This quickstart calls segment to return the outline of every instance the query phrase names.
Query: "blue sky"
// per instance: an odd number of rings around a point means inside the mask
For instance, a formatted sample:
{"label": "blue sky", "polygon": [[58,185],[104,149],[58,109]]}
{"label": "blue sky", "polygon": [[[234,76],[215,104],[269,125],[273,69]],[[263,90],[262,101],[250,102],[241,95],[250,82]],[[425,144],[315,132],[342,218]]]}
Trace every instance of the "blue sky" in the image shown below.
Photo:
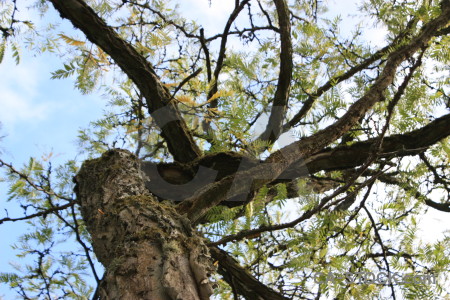
{"label": "blue sky", "polygon": [[[0,121],[2,125],[0,135],[7,135],[0,143],[1,156],[4,161],[13,163],[17,168],[26,163],[30,156],[40,157],[51,152],[54,154],[54,161],[60,163],[75,157],[77,153],[76,139],[78,130],[87,127],[90,122],[99,118],[106,103],[99,93],[83,95],[73,88],[73,83],[72,79],[62,80],[50,80],[51,72],[61,67],[61,62],[57,56],[48,53],[37,56],[23,50],[20,64],[16,65],[11,57],[10,53],[6,53],[4,60],[0,65]],[[220,32],[228,14],[234,5],[234,1],[224,1],[212,0],[212,5],[208,8],[208,0],[190,0],[182,2],[181,11],[185,12],[187,17],[196,19],[211,33]],[[0,271],[8,270],[8,261],[17,260],[8,245],[12,244],[25,227],[14,223],[0,225],[0,237],[2,241],[2,246],[0,252]],[[422,221],[423,228],[450,228],[450,224],[446,214],[434,211],[431,215]],[[341,14],[345,20],[348,13],[353,13],[354,1],[335,1],[331,14]],[[17,216],[22,212],[14,209],[13,203],[5,204],[7,187],[4,183],[0,183],[0,211],[4,213],[4,208],[8,208],[10,217]],[[373,44],[379,44],[384,34],[380,31],[372,30],[370,36]],[[0,295],[10,296],[6,286],[0,286]],[[438,230],[435,236],[428,234],[426,239],[432,239],[440,235]],[[346,28],[350,30],[353,26],[349,22]],[[51,17],[58,18],[57,14],[53,12]],[[21,13],[28,14],[27,10]]]}
{"label": "blue sky", "polygon": [[[97,92],[90,95],[82,95],[74,89],[72,80],[50,80],[51,72],[59,68],[61,64],[59,57],[54,54],[46,53],[36,56],[22,48],[20,64],[16,64],[9,51],[5,55],[4,59],[0,66],[0,121],[2,125],[0,132],[0,136],[5,136],[0,143],[0,156],[5,162],[10,163],[19,168],[28,161],[31,156],[39,158],[53,152],[52,162],[56,165],[75,158],[77,151],[76,141],[78,129],[87,127],[90,122],[100,117],[106,101]],[[26,231],[26,224],[23,222],[4,223],[0,227],[0,237],[2,244],[0,251],[0,272],[11,271],[10,262],[19,261],[10,245],[17,241],[18,236]],[[4,209],[8,209],[9,217],[19,217],[23,214],[22,210],[17,208],[14,201],[6,203],[8,185],[0,182],[0,203],[1,217],[5,216]],[[2,295],[7,299],[12,299],[15,295],[4,285],[0,285],[0,300]],[[21,10],[21,14],[28,15],[28,10]],[[39,18],[29,17],[39,23]]]}
{"label": "blue sky", "polygon": [[[99,94],[83,95],[73,89],[73,83],[69,80],[50,80],[50,71],[54,70],[59,64],[58,60],[48,54],[34,57],[23,51],[20,64],[16,65],[7,53],[4,61],[0,66],[0,121],[2,125],[0,135],[6,135],[0,143],[2,160],[20,168],[32,156],[39,158],[43,155],[53,153],[53,163],[58,164],[73,158],[77,155],[76,137],[79,128],[88,126],[89,122],[101,116],[102,110],[105,102]],[[10,271],[9,262],[18,261],[9,245],[15,242],[17,238],[26,228],[23,222],[1,224],[0,229],[0,237],[2,244],[0,251],[0,271]],[[6,183],[0,183],[0,204],[1,216],[4,217],[4,209],[7,208],[10,217],[22,216],[22,211],[17,209],[13,202],[6,203],[7,195],[6,196],[7,187]],[[0,285],[0,296],[4,295],[9,299],[13,298],[6,286]]]}

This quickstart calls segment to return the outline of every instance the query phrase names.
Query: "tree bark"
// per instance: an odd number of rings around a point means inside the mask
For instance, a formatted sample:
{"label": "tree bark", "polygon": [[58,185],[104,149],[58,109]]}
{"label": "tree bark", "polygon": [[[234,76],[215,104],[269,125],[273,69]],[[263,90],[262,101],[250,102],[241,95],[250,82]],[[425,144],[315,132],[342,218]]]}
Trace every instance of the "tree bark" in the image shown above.
{"label": "tree bark", "polygon": [[224,251],[214,246],[210,248],[211,254],[219,263],[219,267],[218,272],[222,275],[224,279],[231,287],[235,289],[248,300],[286,300],[290,298],[285,297],[280,293],[275,291],[267,286],[263,284],[252,276],[249,271],[240,266],[238,262],[230,256]]}
{"label": "tree bark", "polygon": [[258,181],[254,181],[250,191],[254,191],[276,179],[291,165],[301,158],[309,157],[326,147],[343,135],[357,123],[359,119],[363,116],[378,102],[384,101],[386,89],[394,82],[397,70],[401,63],[411,57],[418,51],[426,46],[440,29],[448,25],[450,18],[450,6],[444,6],[439,16],[424,25],[419,33],[408,42],[389,54],[384,68],[373,84],[362,97],[350,106],[344,115],[335,122],[314,134],[291,144],[273,153],[265,160],[266,164],[262,164],[240,174],[239,178],[232,176],[225,177],[218,182],[212,183],[178,205],[178,211],[182,214],[186,213],[194,225],[213,207],[217,205],[228,197],[232,197],[248,191],[248,187],[244,187],[250,178],[262,178]]}
{"label": "tree bark", "polygon": [[94,250],[99,260],[107,269],[99,289],[100,299],[147,299],[170,300],[181,299],[186,300],[209,299],[212,289],[208,277],[213,268],[208,250],[202,238],[195,233],[186,218],[178,214],[171,205],[160,203],[149,193],[145,187],[139,163],[135,156],[124,150],[112,150],[103,154],[101,158],[86,161],[75,178],[77,195],[84,221],[91,236]]}
{"label": "tree bark", "polygon": [[198,147],[189,131],[185,122],[167,89],[163,86],[150,63],[141,55],[130,44],[125,41],[110,27],[82,0],[49,0],[62,16],[71,21],[74,26],[82,31],[90,41],[98,46],[109,55],[111,56],[124,72],[136,85],[145,98],[148,106],[149,112],[155,120],[157,124],[161,129],[161,135],[167,143],[168,149],[176,161],[185,162],[189,162],[201,156],[201,151]]}
{"label": "tree bark", "polygon": [[[200,188],[229,176],[246,171],[261,164],[259,160],[233,152],[222,152],[204,156],[188,164],[174,163],[164,163],[142,162],[142,171],[146,174],[145,181],[146,186],[153,194],[161,199],[169,199],[175,202],[180,202],[187,198],[192,197]],[[357,142],[350,145],[343,145],[323,149],[304,159],[300,159],[288,167],[278,178],[274,179],[273,184],[281,182],[290,182],[295,179],[310,176],[321,171],[346,170],[361,166],[366,160],[379,137]],[[390,158],[417,155],[450,135],[450,114],[447,114],[418,129],[401,134],[397,134],[385,137],[377,154],[377,158]],[[231,207],[243,204],[251,199],[250,190],[252,182],[247,180],[247,194],[224,199],[220,204]]]}

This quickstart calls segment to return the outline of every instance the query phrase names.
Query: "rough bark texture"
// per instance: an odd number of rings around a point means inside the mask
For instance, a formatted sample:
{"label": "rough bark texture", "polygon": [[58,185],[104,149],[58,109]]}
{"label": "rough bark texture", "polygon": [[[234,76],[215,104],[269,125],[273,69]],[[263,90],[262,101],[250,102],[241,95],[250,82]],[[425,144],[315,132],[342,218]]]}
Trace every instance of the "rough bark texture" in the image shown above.
{"label": "rough bark texture", "polygon": [[268,287],[257,280],[251,275],[249,271],[240,266],[238,262],[224,251],[214,246],[210,248],[211,254],[219,263],[219,268],[218,272],[222,275],[224,279],[232,288],[237,290],[248,300],[287,300],[288,298]]}
{"label": "rough bark texture", "polygon": [[[281,176],[284,178],[295,178],[300,176],[299,171],[302,163],[306,163],[308,171],[312,174],[321,171],[343,170],[353,168],[361,165],[366,159],[377,140],[376,138],[364,141],[356,142],[347,146],[340,146],[333,148],[326,148],[316,153],[303,161],[299,161],[288,168]],[[378,157],[400,157],[417,154],[423,152],[429,147],[444,139],[450,135],[450,114],[447,114],[414,131],[389,136],[384,138],[383,143],[378,152]]]}
{"label": "rough bark texture", "polygon": [[[210,195],[222,197],[221,205],[232,206],[241,205],[251,197],[252,188],[254,183],[253,179],[261,179],[274,177],[272,173],[264,174],[265,166],[258,160],[245,157],[237,153],[229,152],[206,156],[194,161],[188,165],[184,164],[162,164],[144,163],[143,170],[151,181],[146,180],[146,186],[155,194],[164,199],[178,201],[195,197],[195,193],[202,187],[224,179],[228,180],[228,185],[212,191]],[[272,180],[273,183],[288,182],[297,178],[309,176],[320,171],[344,170],[354,168],[364,163],[371,152],[377,138],[333,148],[326,148],[303,159],[299,159],[277,177]],[[450,115],[445,115],[421,128],[407,133],[394,135],[385,138],[383,143],[377,154],[378,158],[395,157],[401,157],[421,153],[434,144],[450,135]],[[258,166],[262,171],[256,176],[247,176],[247,171]],[[210,201],[213,197],[205,198],[205,202]],[[226,197],[230,194],[234,196]],[[233,185],[234,189],[230,190]]]}
{"label": "rough bark texture", "polygon": [[160,300],[191,299],[209,299],[212,289],[208,279],[208,273],[213,270],[208,250],[203,241],[192,229],[188,220],[176,213],[172,206],[157,201],[146,189],[141,175],[139,162],[132,154],[124,150],[113,150],[105,153],[101,158],[87,161],[83,165],[76,177],[76,191],[85,223],[91,235],[94,250],[99,260],[106,268],[106,274],[100,286],[100,299],[156,299]]}
{"label": "rough bark texture", "polygon": [[[188,164],[174,163],[162,163],[142,162],[142,171],[146,174],[145,185],[153,194],[162,200],[167,199],[178,202],[190,197],[202,187],[226,177],[244,171],[261,164],[259,161],[235,152],[222,152],[202,157]],[[378,139],[374,138],[348,145],[326,148],[307,158],[299,160],[287,168],[273,183],[288,182],[294,179],[310,176],[320,171],[327,171],[351,169],[359,166],[364,163]],[[378,158],[400,157],[419,154],[450,135],[450,114],[438,118],[422,128],[409,132],[385,137],[382,145],[377,154]],[[249,198],[242,195],[229,199],[225,199],[220,203],[229,207],[240,205]],[[251,181],[247,189],[250,190]]]}
{"label": "rough bark texture", "polygon": [[[349,169],[365,163],[367,157],[378,143],[378,138],[334,148],[326,148],[356,125],[377,102],[384,101],[386,90],[393,84],[400,66],[428,46],[437,33],[446,32],[450,18],[449,0],[443,1],[441,15],[425,24],[420,32],[404,41],[401,34],[391,47],[386,47],[342,75],[335,77],[311,95],[297,115],[290,122],[282,125],[288,103],[293,67],[289,8],[285,0],[275,0],[281,42],[280,57],[280,74],[268,125],[260,140],[274,141],[279,134],[297,124],[311,108],[315,100],[337,83],[349,78],[386,55],[382,71],[364,95],[350,106],[346,113],[337,121],[315,134],[291,144],[274,153],[263,162],[230,152],[203,157],[179,112],[173,98],[161,82],[150,63],[110,27],[82,0],[49,0],[62,16],[83,32],[89,40],[107,52],[135,84],[146,100],[149,112],[162,130],[161,134],[176,162],[168,164],[144,164],[143,169],[133,155],[123,150],[108,151],[101,158],[85,162],[76,178],[78,198],[85,223],[91,236],[95,253],[106,269],[106,274],[100,285],[99,296],[103,299],[209,299],[212,291],[207,274],[213,270],[207,247],[191,226],[201,222],[210,209],[228,200],[234,201],[238,198],[245,201],[262,186],[305,176],[323,170]],[[411,133],[386,137],[376,151],[377,157],[397,157],[420,153],[426,148],[449,135],[449,116],[444,116],[424,127]],[[219,261],[219,271],[237,294],[243,295],[247,299],[284,299],[284,297],[257,280],[225,252],[210,244],[213,257]],[[216,93],[218,79],[225,55],[227,37],[232,24],[239,14],[250,1],[236,1],[236,6],[226,25],[213,78],[207,49],[208,81],[214,82],[208,98]],[[298,219],[289,223],[255,229],[222,239],[217,245],[256,233],[291,227],[310,217],[319,210],[308,210]],[[177,207],[160,201],[164,199],[182,201]],[[202,30],[201,32],[202,47],[207,50]],[[217,107],[217,100],[210,102],[210,107]],[[159,200],[149,192],[157,194]]]}
{"label": "rough bark texture", "polygon": [[[222,152],[204,156],[188,164],[174,163],[162,163],[158,164],[151,162],[142,162],[142,171],[146,174],[145,183],[150,192],[162,200],[171,200],[176,202],[180,202],[187,198],[193,196],[196,191],[209,184],[218,181],[227,176],[234,174],[239,171],[245,170],[255,166],[260,161],[235,152]],[[221,204],[231,207],[238,205],[242,205],[247,197],[241,196],[228,199]]]}
{"label": "rough bark texture", "polygon": [[161,134],[164,138],[171,153],[176,161],[188,162],[193,160],[201,155],[201,151],[195,143],[187,127],[167,89],[163,86],[150,63],[141,55],[128,43],[119,37],[119,35],[111,28],[82,0],[51,0],[52,3],[59,12],[63,18],[69,19],[75,27],[81,30],[91,42],[97,45],[113,58],[120,67],[136,85],[144,96],[147,102],[150,113],[162,131]]}
{"label": "rough bark texture", "polygon": [[236,176],[228,176],[218,182],[210,184],[180,204],[177,210],[181,213],[186,213],[189,219],[195,224],[212,208],[228,197],[233,197],[249,190],[244,187],[250,178],[262,178],[253,182],[251,190],[255,190],[273,181],[278,177],[291,165],[301,158],[309,157],[321,150],[339,138],[355,125],[361,117],[365,115],[376,103],[385,100],[384,92],[394,81],[397,69],[402,62],[410,58],[419,50],[427,45],[434,36],[437,31],[446,26],[450,20],[450,6],[444,6],[440,15],[423,26],[421,31],[407,43],[391,53],[386,61],[384,68],[374,83],[360,99],[351,105],[343,116],[332,124],[312,135],[289,145],[273,153],[265,160],[266,164],[259,165]]}

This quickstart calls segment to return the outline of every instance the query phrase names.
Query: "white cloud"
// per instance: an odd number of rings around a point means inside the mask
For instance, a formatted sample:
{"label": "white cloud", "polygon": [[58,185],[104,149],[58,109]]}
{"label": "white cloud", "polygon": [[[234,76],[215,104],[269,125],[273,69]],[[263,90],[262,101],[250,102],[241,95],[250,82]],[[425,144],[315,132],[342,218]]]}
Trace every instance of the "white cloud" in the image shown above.
{"label": "white cloud", "polygon": [[6,90],[2,89],[2,94],[0,98],[0,105],[2,108],[0,112],[0,118],[1,122],[8,126],[12,126],[18,122],[35,122],[44,119],[48,116],[48,110],[49,106],[45,103],[33,103],[32,98],[25,96],[18,91]]}
{"label": "white cloud", "polygon": [[214,34],[220,32],[222,32],[228,18],[234,8],[234,1],[202,0],[189,0],[185,1],[180,1],[180,7],[179,12],[185,17],[192,20],[196,21],[199,25],[203,25],[205,30],[206,35]]}
{"label": "white cloud", "polygon": [[0,82],[0,121],[7,127],[11,128],[18,122],[34,122],[47,118],[48,114],[49,103],[39,103],[35,100],[38,94],[39,84],[42,78],[40,62],[37,58],[32,61],[25,61],[16,66],[6,52],[5,61],[0,66],[0,72],[2,75],[2,79]]}

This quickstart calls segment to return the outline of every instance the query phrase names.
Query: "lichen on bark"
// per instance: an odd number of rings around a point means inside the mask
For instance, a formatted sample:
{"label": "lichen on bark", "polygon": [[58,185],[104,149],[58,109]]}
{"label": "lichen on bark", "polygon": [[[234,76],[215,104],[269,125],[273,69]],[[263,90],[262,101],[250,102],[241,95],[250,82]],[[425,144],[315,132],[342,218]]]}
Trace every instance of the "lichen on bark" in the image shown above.
{"label": "lichen on bark", "polygon": [[100,158],[86,161],[75,178],[77,195],[84,221],[91,236],[94,251],[101,263],[105,266],[106,272],[101,284],[99,294],[102,299],[208,299],[213,290],[207,276],[214,269],[205,242],[192,228],[187,218],[177,213],[172,205],[160,202],[146,189],[138,160],[134,155],[125,150],[112,150],[104,153]]}

